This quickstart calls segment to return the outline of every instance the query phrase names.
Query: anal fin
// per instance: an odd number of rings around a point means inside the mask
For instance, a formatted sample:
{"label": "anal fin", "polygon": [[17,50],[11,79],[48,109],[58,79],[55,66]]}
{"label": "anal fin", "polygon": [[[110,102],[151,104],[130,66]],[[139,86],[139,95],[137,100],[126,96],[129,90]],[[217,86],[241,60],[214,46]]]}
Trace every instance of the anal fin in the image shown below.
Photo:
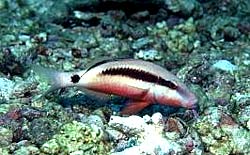
{"label": "anal fin", "polygon": [[125,107],[125,108],[122,109],[121,114],[124,115],[130,115],[138,113],[140,111],[149,105],[150,103],[146,101],[142,101],[138,100],[140,101],[135,100],[131,100]]}

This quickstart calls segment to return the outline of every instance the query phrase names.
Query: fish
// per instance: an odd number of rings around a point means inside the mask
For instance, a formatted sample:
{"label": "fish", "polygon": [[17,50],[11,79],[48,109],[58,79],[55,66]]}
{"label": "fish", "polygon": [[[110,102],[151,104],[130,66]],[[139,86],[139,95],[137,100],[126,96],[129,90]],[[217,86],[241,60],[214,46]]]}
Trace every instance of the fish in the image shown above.
{"label": "fish", "polygon": [[95,63],[84,70],[73,72],[63,72],[45,68],[40,66],[36,66],[32,68],[39,75],[45,77],[52,84],[48,92],[50,92],[60,88],[71,87],[76,87],[82,90],[87,90],[106,95],[115,95],[128,98],[129,100],[125,107],[121,110],[121,114],[126,115],[131,115],[137,113],[151,104],[161,104],[176,107],[182,107],[188,109],[194,109],[197,105],[197,98],[193,92],[189,90],[187,86],[173,74],[162,67],[151,62],[142,60],[132,59],[115,59],[111,60],[103,60]]}

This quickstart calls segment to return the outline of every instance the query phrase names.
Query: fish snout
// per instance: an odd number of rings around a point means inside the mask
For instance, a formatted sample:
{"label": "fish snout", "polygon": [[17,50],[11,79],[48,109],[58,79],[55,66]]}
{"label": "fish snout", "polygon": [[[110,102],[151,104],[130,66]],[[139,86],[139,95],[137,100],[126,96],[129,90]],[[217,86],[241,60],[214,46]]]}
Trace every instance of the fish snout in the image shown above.
{"label": "fish snout", "polygon": [[197,108],[198,99],[197,98],[194,94],[190,94],[188,98],[187,98],[183,104],[183,108],[184,107],[188,109],[193,109]]}
{"label": "fish snout", "polygon": [[194,109],[198,106],[197,105],[198,100],[195,94],[191,91],[184,85],[178,89],[178,93],[181,99],[180,98],[181,102],[181,106],[188,109]]}

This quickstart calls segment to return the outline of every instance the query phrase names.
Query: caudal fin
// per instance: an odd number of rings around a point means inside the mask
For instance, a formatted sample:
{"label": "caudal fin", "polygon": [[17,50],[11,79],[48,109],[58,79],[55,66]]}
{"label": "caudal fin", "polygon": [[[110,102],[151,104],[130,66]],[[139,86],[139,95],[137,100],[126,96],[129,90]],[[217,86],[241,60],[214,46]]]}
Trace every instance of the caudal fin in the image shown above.
{"label": "caudal fin", "polygon": [[70,76],[69,73],[61,72],[53,69],[47,68],[42,67],[37,65],[34,65],[30,68],[39,76],[39,80],[41,80],[41,82],[47,82],[50,86],[49,90],[44,94],[43,95],[43,96],[49,93],[50,92],[60,88],[66,87],[70,84],[70,80],[68,76]]}

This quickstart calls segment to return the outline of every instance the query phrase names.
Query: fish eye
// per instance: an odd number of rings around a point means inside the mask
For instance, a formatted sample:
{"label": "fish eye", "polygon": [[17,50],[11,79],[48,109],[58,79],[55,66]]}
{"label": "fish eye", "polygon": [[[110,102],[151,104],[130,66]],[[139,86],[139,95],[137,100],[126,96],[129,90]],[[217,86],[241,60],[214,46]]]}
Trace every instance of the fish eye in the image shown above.
{"label": "fish eye", "polygon": [[78,83],[80,79],[80,76],[76,74],[74,75],[72,75],[71,78],[71,82],[76,83]]}

